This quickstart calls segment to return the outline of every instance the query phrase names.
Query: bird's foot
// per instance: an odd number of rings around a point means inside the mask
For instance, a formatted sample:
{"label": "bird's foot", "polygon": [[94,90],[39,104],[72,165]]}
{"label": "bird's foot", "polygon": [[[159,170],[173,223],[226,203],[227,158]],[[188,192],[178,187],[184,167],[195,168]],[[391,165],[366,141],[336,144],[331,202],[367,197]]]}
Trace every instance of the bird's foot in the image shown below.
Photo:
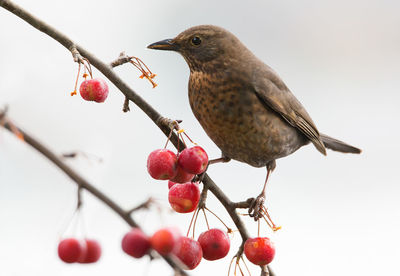
{"label": "bird's foot", "polygon": [[249,216],[254,218],[255,222],[256,221],[264,216],[263,215],[262,211],[264,206],[265,199],[265,195],[266,194],[262,193],[260,195],[253,199],[248,210]]}
{"label": "bird's foot", "polygon": [[272,220],[269,214],[267,209],[264,204],[265,200],[265,194],[261,193],[258,197],[254,198],[253,199],[248,210],[249,216],[254,218],[255,222],[262,218],[274,232],[278,230],[281,229],[281,226],[276,226],[276,225]]}

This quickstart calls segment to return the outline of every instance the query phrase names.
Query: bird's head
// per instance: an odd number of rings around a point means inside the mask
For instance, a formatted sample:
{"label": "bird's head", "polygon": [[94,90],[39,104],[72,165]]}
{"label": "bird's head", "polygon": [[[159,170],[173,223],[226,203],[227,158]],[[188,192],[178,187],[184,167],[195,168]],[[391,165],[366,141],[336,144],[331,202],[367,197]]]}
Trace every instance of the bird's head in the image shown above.
{"label": "bird's head", "polygon": [[167,50],[179,52],[185,59],[192,70],[202,70],[209,65],[215,64],[221,62],[226,61],[237,56],[238,51],[243,51],[244,46],[242,44],[233,34],[220,27],[209,25],[200,25],[187,29],[172,39],[166,39],[149,45],[147,48],[161,50]]}

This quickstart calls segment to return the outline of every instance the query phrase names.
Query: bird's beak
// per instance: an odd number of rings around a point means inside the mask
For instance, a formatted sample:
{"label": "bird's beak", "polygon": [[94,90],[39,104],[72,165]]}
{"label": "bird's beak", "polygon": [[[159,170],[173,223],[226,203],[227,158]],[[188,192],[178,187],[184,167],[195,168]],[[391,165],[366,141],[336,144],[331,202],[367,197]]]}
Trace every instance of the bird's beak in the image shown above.
{"label": "bird's beak", "polygon": [[174,51],[178,50],[178,45],[174,43],[173,39],[165,39],[151,44],[146,47],[150,49],[163,50],[170,50]]}

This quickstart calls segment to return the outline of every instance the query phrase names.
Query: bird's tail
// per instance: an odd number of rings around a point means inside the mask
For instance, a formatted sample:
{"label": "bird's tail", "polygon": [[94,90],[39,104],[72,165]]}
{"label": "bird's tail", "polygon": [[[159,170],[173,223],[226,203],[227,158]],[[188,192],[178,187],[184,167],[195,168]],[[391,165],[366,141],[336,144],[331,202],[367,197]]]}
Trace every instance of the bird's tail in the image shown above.
{"label": "bird's tail", "polygon": [[361,153],[361,150],[346,143],[328,136],[323,134],[320,134],[320,138],[325,146],[325,147],[335,151],[337,151],[345,153],[353,153],[357,154]]}

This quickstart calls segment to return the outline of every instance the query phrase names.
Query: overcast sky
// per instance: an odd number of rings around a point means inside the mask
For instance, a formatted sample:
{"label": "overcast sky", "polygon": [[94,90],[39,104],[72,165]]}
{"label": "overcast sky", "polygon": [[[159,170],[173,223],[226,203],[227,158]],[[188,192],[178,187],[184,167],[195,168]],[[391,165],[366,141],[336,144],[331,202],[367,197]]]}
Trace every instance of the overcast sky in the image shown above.
{"label": "overcast sky", "polygon": [[[399,2],[390,0],[280,1],[149,1],[21,0],[15,2],[60,30],[106,62],[115,59],[121,51],[140,57],[157,75],[158,88],[153,89],[132,66],[125,65],[115,69],[128,84],[166,117],[183,120],[183,128],[214,158],[219,157],[219,150],[206,135],[192,114],[188,103],[187,88],[189,70],[182,57],[175,53],[147,50],[146,46],[153,42],[174,36],[188,27],[201,24],[219,25],[233,32],[260,58],[276,70],[306,108],[321,132],[350,143],[363,149],[361,156],[346,155],[329,151],[326,158],[311,146],[304,147],[294,154],[278,161],[267,191],[267,206],[275,221],[283,228],[274,234],[263,224],[262,234],[271,237],[275,243],[277,254],[272,266],[278,276],[293,275],[399,275],[400,243],[400,190],[398,176],[399,139],[400,33]],[[90,155],[89,159],[81,156],[68,163],[125,208],[135,206],[151,196],[158,198],[164,211],[161,217],[155,209],[134,215],[149,233],[165,225],[177,225],[185,233],[191,216],[170,214],[167,199],[167,183],[151,179],[146,172],[146,156],[154,149],[163,147],[166,138],[137,107],[131,105],[131,113],[122,113],[123,95],[110,83],[110,96],[104,104],[89,103],[68,94],[73,90],[77,67],[67,50],[14,15],[0,8],[0,105],[9,104],[11,119],[58,153],[80,150]],[[120,240],[129,227],[110,210],[89,195],[85,195],[84,217],[88,236],[98,239],[104,248],[101,261],[93,265],[66,265],[57,259],[56,250],[59,237],[71,235],[70,230],[62,234],[75,205],[76,186],[60,171],[39,154],[4,131],[0,129],[0,275],[173,275],[163,261],[134,260],[123,254],[120,248]],[[239,201],[258,194],[264,181],[265,169],[259,169],[235,161],[210,167],[209,174],[231,199]],[[217,262],[204,261],[190,275],[226,275],[230,259],[235,254],[240,241],[239,235],[235,233],[229,257]],[[207,204],[233,228],[232,223],[215,198],[210,196]],[[257,234],[257,224],[244,217],[252,236]],[[198,232],[205,230],[205,221],[199,219]],[[259,275],[259,269],[251,265],[253,275]],[[217,221],[211,220],[214,227],[223,227]],[[101,164],[93,156],[103,158]],[[96,70],[94,76],[103,77]]]}

